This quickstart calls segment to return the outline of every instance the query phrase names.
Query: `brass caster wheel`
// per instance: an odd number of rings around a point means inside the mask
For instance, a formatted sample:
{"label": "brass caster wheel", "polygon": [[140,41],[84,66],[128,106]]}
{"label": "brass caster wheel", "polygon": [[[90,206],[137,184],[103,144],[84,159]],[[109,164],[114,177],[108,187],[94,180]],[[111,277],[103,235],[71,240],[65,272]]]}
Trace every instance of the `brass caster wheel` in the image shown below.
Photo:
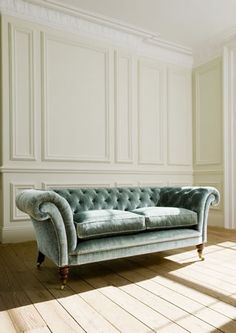
{"label": "brass caster wheel", "polygon": [[39,251],[38,253],[37,264],[36,265],[38,269],[39,269],[41,265],[44,261],[45,259],[45,255],[43,254]]}
{"label": "brass caster wheel", "polygon": [[59,270],[61,282],[61,288],[59,289],[63,290],[64,289],[68,279],[69,269],[69,267],[67,266],[63,266],[65,267],[59,267]]}
{"label": "brass caster wheel", "polygon": [[205,244],[200,244],[196,246],[198,254],[199,259],[202,261],[206,260],[205,259],[202,253],[203,253],[204,245]]}
{"label": "brass caster wheel", "polygon": [[62,290],[64,290],[66,285],[66,280],[64,283],[64,280],[60,288]]}

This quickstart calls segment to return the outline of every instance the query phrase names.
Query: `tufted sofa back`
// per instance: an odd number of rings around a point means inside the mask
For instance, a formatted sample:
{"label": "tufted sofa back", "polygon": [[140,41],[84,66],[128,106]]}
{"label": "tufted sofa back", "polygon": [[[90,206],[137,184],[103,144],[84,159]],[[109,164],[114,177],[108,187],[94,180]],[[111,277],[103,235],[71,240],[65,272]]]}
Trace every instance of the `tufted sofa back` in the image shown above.
{"label": "tufted sofa back", "polygon": [[54,192],[65,198],[71,207],[73,214],[76,214],[82,211],[90,210],[109,209],[115,209],[120,210],[131,211],[137,208],[154,206],[158,206],[158,204],[160,197],[160,193],[161,189],[156,187],[141,188],[139,187],[134,187],[132,188],[89,188],[67,189],[54,189]]}

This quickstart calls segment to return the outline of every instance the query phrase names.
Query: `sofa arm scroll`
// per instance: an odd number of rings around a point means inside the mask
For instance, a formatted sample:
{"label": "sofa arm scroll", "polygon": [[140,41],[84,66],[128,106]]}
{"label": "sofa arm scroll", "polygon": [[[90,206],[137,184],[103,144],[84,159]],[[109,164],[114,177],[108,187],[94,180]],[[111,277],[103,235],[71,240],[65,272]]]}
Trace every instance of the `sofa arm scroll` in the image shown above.
{"label": "sofa arm scroll", "polygon": [[161,189],[159,205],[163,206],[176,207],[188,209],[193,211],[198,214],[198,224],[196,228],[202,233],[203,240],[205,243],[207,236],[207,230],[206,232],[207,224],[208,214],[210,206],[214,206],[218,204],[220,200],[220,196],[219,192],[216,188],[212,187],[205,187],[189,186],[184,187],[165,187]]}
{"label": "sofa arm scroll", "polygon": [[16,206],[22,211],[26,213],[31,217],[34,222],[46,221],[50,219],[52,221],[56,234],[65,234],[65,238],[67,242],[68,251],[72,251],[76,248],[77,242],[77,237],[75,228],[73,220],[73,215],[70,207],[67,201],[62,197],[53,191],[47,191],[30,189],[23,191],[16,196]]}

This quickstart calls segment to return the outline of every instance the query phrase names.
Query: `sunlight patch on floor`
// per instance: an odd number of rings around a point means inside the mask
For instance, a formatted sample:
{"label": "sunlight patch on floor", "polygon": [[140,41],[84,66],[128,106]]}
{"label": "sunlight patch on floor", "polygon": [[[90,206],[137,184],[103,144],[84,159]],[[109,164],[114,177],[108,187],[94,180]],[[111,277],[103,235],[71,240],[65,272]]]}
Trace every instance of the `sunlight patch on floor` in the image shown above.
{"label": "sunlight patch on floor", "polygon": [[217,246],[221,246],[222,247],[235,249],[236,245],[236,242],[228,241],[225,242],[217,243]]}
{"label": "sunlight patch on floor", "polygon": [[1,327],[5,327],[3,328],[5,329],[7,333],[15,333],[16,331],[14,327],[13,322],[12,323],[11,318],[8,312],[9,311],[1,311],[0,313],[0,317]]}
{"label": "sunlight patch on floor", "polygon": [[[207,260],[207,257],[214,255],[214,257],[218,259],[220,264],[220,259],[223,258],[225,259],[223,260],[227,260],[228,256],[229,255],[233,254],[234,256],[230,258],[231,263],[232,261],[236,263],[236,257],[234,253],[234,252],[236,248],[236,243],[234,242],[222,242],[222,243],[211,245],[206,246],[203,251],[203,255]],[[191,249],[193,250],[189,250],[178,253],[165,256],[166,259],[182,264],[187,263],[201,262],[201,260],[199,260],[198,255],[196,249]]]}

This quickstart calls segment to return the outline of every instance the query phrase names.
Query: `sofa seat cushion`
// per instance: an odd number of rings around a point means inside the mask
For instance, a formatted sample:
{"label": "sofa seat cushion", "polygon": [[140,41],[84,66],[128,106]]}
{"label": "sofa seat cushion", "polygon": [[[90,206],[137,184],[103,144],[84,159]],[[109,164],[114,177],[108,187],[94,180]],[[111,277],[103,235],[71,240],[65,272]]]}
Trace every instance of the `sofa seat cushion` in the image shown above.
{"label": "sofa seat cushion", "polygon": [[89,210],[74,214],[74,220],[77,230],[77,234],[79,238],[86,239],[96,238],[105,236],[114,235],[125,234],[129,233],[138,232],[146,229],[145,222],[145,217],[131,212],[116,210]]}
{"label": "sofa seat cushion", "polygon": [[163,229],[181,227],[187,227],[197,225],[198,222],[197,217],[197,213],[193,212],[193,211],[182,208],[168,207],[143,207],[145,208],[140,208],[133,210],[134,213],[139,214],[145,217],[146,229]]}

